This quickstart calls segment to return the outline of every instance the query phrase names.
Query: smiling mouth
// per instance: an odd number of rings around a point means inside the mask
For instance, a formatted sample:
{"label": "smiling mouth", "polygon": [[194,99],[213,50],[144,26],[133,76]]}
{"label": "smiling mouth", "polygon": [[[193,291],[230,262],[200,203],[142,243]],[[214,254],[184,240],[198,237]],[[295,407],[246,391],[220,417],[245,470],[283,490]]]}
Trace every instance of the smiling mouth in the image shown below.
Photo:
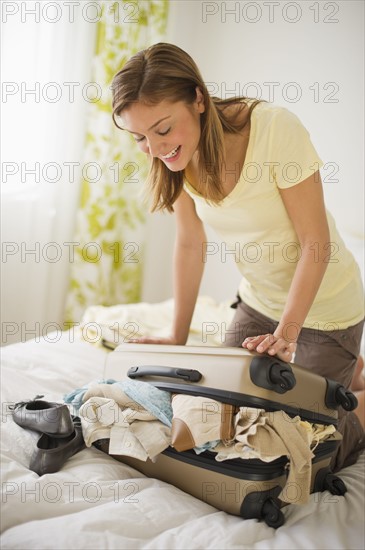
{"label": "smiling mouth", "polygon": [[166,155],[165,156],[161,156],[162,159],[167,160],[174,158],[178,153],[181,147],[182,146],[178,146],[175,148]]}

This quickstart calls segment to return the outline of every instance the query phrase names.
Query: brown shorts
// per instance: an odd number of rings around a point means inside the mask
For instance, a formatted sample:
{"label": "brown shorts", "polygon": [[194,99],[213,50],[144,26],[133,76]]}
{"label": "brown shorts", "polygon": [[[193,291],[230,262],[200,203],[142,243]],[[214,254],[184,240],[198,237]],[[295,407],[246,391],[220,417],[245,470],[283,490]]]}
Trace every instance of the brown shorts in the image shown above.
{"label": "brown shorts", "polygon": [[[364,321],[343,330],[321,331],[313,329],[303,328],[300,333],[297,343],[297,347],[294,362],[299,365],[312,370],[317,374],[337,381],[348,388],[351,382],[356,363],[360,350],[361,341],[363,333]],[[269,333],[273,333],[278,323],[251,308],[239,299],[234,305],[236,312],[229,328],[225,335],[223,346],[240,347],[246,337]],[[347,412],[340,408],[338,429],[344,437],[332,464],[333,472],[355,463],[361,450],[365,449],[365,434],[358,417],[352,412]]]}

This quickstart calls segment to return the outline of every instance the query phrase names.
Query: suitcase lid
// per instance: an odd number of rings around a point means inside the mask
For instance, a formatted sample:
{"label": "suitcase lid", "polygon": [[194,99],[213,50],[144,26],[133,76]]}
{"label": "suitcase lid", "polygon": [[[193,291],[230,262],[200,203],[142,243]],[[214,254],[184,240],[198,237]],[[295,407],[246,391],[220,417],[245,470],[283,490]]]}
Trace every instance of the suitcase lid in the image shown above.
{"label": "suitcase lid", "polygon": [[[206,396],[226,403],[241,404],[274,410],[283,410],[292,416],[296,414],[307,420],[326,424],[337,423],[337,408],[341,405],[347,410],[352,410],[356,405],[356,398],[338,382],[324,378],[304,367],[291,363],[284,362],[275,356],[271,356],[233,347],[123,343],[108,355],[105,367],[105,378],[119,378],[125,376],[142,379],[170,392]],[[275,371],[279,371],[280,377],[277,382]]]}
{"label": "suitcase lid", "polygon": [[228,356],[245,356],[248,354],[252,355],[252,353],[242,348],[218,346],[173,345],[155,344],[124,343],[119,345],[115,348],[114,352],[136,351],[140,352],[159,353],[167,354],[171,353],[186,354],[202,355],[221,356],[219,355]]}

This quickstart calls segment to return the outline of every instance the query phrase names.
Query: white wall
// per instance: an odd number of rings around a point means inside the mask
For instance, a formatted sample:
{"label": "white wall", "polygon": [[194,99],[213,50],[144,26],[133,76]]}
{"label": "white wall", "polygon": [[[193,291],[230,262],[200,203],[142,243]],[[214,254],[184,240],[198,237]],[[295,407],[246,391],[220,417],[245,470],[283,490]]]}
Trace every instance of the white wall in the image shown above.
{"label": "white wall", "polygon": [[[63,321],[65,300],[69,286],[70,259],[73,249],[76,211],[78,202],[87,103],[80,91],[84,84],[91,81],[91,62],[95,39],[95,25],[88,24],[79,14],[73,22],[53,24],[42,18],[38,21],[29,14],[23,24],[20,9],[17,15],[4,17],[2,63],[2,81],[3,87],[2,110],[3,137],[2,144],[1,237],[2,252],[1,269],[1,344],[7,344],[41,336],[47,339],[49,333],[56,331],[58,335],[64,327]],[[75,163],[73,174],[69,163]],[[22,9],[31,6],[22,2]],[[73,83],[74,95],[69,95]],[[49,10],[48,17],[55,16]]]}
{"label": "white wall", "polygon": [[[239,93],[250,96],[258,96],[288,108],[297,114],[309,131],[313,142],[325,165],[321,172],[327,206],[334,216],[345,239],[356,255],[359,263],[363,264],[364,206],[364,3],[357,1],[316,2],[302,1],[293,2],[197,1],[172,0],[170,4],[170,21],[167,41],[174,43],[188,52],[196,61],[211,91],[222,97]],[[153,301],[171,296],[171,253],[173,226],[172,216],[166,216],[153,222],[149,235],[154,248],[159,244],[163,253],[158,262],[148,262],[146,271],[149,283],[143,298]],[[221,264],[219,257],[212,257],[208,262],[200,293],[210,295],[219,300],[229,299],[235,292],[239,279],[234,265]],[[218,239],[210,232],[207,240]],[[161,285],[161,279],[165,274],[166,282]]]}

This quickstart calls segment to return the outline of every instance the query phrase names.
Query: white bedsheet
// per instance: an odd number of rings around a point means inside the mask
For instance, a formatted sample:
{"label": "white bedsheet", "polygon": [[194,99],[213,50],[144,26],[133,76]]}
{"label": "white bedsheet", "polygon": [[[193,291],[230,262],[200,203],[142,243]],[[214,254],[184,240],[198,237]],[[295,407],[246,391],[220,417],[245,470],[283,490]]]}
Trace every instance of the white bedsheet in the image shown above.
{"label": "white bedsheet", "polygon": [[43,341],[15,344],[2,349],[2,401],[3,405],[1,458],[2,462],[2,480],[1,549],[122,549],[137,548],[160,549],[200,548],[285,549],[364,549],[364,515],[365,509],[364,486],[365,453],[355,465],[342,471],[341,476],[349,490],[343,498],[326,493],[311,495],[309,504],[303,506],[289,506],[282,510],[286,519],[284,526],[275,530],[256,520],[244,520],[219,511],[167,484],[148,478],[93,448],[85,449],[67,461],[59,472],[41,477],[26,468],[37,437],[16,425],[6,411],[6,404],[33,398],[37,394],[43,394],[47,400],[62,400],[64,394],[93,380],[102,378],[107,352],[88,343],[73,340],[70,333],[64,333],[58,342]]}

